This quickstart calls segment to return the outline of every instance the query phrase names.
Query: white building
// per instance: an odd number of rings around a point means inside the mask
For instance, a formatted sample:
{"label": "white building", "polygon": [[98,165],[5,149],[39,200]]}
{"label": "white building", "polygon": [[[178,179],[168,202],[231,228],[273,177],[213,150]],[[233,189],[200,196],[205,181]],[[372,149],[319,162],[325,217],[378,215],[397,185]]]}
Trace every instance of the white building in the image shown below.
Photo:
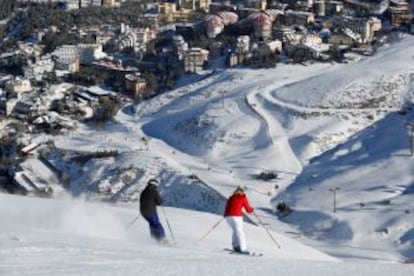
{"label": "white building", "polygon": [[280,53],[282,52],[282,42],[279,40],[275,40],[267,42],[266,43],[266,44],[270,51],[273,53],[277,52]]}
{"label": "white building", "polygon": [[92,44],[78,44],[77,47],[79,55],[79,59],[80,63],[88,64],[92,63],[92,61],[96,60],[101,59],[107,56],[103,51],[103,49],[102,45]]}
{"label": "white building", "polygon": [[58,58],[57,58],[55,62],[55,69],[61,71],[60,73],[74,73],[79,71],[79,58],[72,59]]}
{"label": "white building", "polygon": [[92,6],[101,6],[102,4],[102,0],[80,0],[80,8],[82,8]]}
{"label": "white building", "polygon": [[36,58],[40,57],[42,53],[42,49],[39,45],[28,43],[18,43],[18,51],[22,54],[26,56],[36,57]]}
{"label": "white building", "polygon": [[211,14],[210,14],[205,17],[205,21],[207,32],[208,37],[213,38],[214,38],[224,30],[225,25],[232,24],[236,23],[238,20],[238,15],[233,12],[229,12],[222,11]]}
{"label": "white building", "polygon": [[249,52],[250,50],[250,37],[247,35],[242,35],[237,38],[236,49],[236,53],[243,53],[245,54]]}
{"label": "white building", "polygon": [[42,3],[57,2],[65,2],[66,4],[66,8],[67,10],[74,9],[78,9],[81,7],[97,6],[101,6],[102,4],[102,0],[19,0],[17,1],[24,2]]}
{"label": "white building", "polygon": [[95,60],[101,59],[107,56],[103,51],[102,45],[92,44],[79,44],[77,45],[64,45],[56,49],[56,50],[51,54],[59,59],[66,59],[73,60],[79,58],[80,64],[91,64]]}
{"label": "white building", "polygon": [[32,89],[30,80],[26,79],[17,78],[6,83],[6,91],[16,93],[18,94],[23,93],[30,92]]}
{"label": "white building", "polygon": [[154,32],[148,28],[131,28],[127,25],[121,24],[121,34],[118,39],[116,43],[118,50],[122,51],[123,49],[130,48],[134,49],[135,52],[145,52],[147,43],[151,40],[156,36]]}
{"label": "white building", "polygon": [[32,79],[41,80],[44,74],[50,72],[52,72],[54,68],[54,62],[51,58],[50,56],[45,56],[38,60],[38,61],[23,68],[24,77],[28,79]]}
{"label": "white building", "polygon": [[53,53],[52,51],[52,56],[54,56],[59,59],[74,59],[78,57],[79,57],[79,53],[78,48],[76,45],[62,45],[64,46],[57,47]]}
{"label": "white building", "polygon": [[177,35],[173,37],[173,42],[177,51],[177,55],[179,60],[182,60],[184,57],[185,52],[188,51],[188,44],[181,35]]}
{"label": "white building", "polygon": [[41,3],[56,2],[63,2],[60,0],[16,0],[19,2],[26,2]]}
{"label": "white building", "polygon": [[282,41],[285,44],[297,44],[299,43],[302,36],[297,34],[296,33],[293,27],[285,26],[283,26],[274,30],[274,35],[277,39]]}
{"label": "white building", "polygon": [[102,3],[103,6],[112,7],[119,7],[121,3],[121,0],[103,0]]}
{"label": "white building", "polygon": [[[361,42],[367,42],[371,41],[374,37],[375,32],[381,30],[382,26],[381,20],[380,19],[375,17],[365,18],[345,17],[344,20],[344,26],[348,29],[355,33],[359,34],[361,38]],[[349,30],[348,33],[350,33]]]}
{"label": "white building", "polygon": [[312,12],[308,12],[293,10],[286,10],[283,16],[283,23],[288,26],[295,25],[306,25],[310,23],[313,23],[315,20],[314,14]]}
{"label": "white building", "polygon": [[79,2],[80,4],[79,0],[66,0],[66,10],[74,10],[79,9]]}
{"label": "white building", "polygon": [[203,70],[204,65],[208,60],[209,51],[201,48],[192,48],[186,52],[184,56],[184,61],[185,71],[188,72],[197,73]]}
{"label": "white building", "polygon": [[302,44],[314,44],[312,45],[322,44],[322,39],[319,35],[315,34],[306,34],[302,39]]}

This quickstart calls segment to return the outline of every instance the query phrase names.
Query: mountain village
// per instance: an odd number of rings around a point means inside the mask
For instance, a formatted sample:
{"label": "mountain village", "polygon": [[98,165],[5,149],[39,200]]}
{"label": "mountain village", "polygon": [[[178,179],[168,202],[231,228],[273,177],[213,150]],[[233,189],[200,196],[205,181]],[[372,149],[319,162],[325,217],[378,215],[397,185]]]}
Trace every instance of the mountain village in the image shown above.
{"label": "mountain village", "polygon": [[[40,153],[39,162],[51,171],[42,185],[38,184],[33,173],[22,168],[22,163],[30,153],[53,142],[40,144],[20,139],[23,133],[65,134],[75,131],[79,123],[92,122],[98,125],[110,120],[124,104],[140,102],[171,89],[180,77],[193,75],[200,79],[210,76],[220,69],[237,67],[258,68],[271,68],[280,63],[296,63],[309,66],[316,62],[355,62],[362,56],[374,55],[378,47],[398,38],[398,33],[411,31],[412,22],[411,13],[413,7],[404,1],[314,0],[302,1],[228,1],[214,2],[207,0],[153,2],[149,1],[82,0],[52,1],[19,1],[19,7],[1,22],[2,36],[0,43],[0,72],[1,160],[0,173],[6,190],[43,193],[50,191],[48,183],[55,178],[60,182],[68,181],[62,172],[58,170]],[[73,22],[71,26],[63,25],[67,16],[89,16],[96,16],[96,21]],[[137,12],[125,22],[114,20],[118,10],[122,19],[123,11],[129,8]],[[53,14],[48,20],[39,20],[46,12]],[[35,24],[30,19],[41,21]],[[114,154],[109,151],[100,154]]]}

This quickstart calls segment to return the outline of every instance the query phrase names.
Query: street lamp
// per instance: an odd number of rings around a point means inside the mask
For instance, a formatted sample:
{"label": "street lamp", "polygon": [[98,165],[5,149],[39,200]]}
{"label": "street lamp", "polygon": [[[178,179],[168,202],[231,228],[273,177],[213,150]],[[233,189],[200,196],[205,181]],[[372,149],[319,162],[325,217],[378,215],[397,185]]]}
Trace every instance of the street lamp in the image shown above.
{"label": "street lamp", "polygon": [[410,155],[413,156],[414,154],[414,122],[407,122],[406,125],[407,128],[410,132]]}
{"label": "street lamp", "polygon": [[222,107],[224,110],[224,95],[226,92],[226,90],[220,90],[219,93],[220,93],[222,97],[221,96]]}
{"label": "street lamp", "polygon": [[335,214],[336,210],[336,192],[342,188],[339,187],[333,187],[335,188],[330,188],[329,191],[333,192],[333,211]]}

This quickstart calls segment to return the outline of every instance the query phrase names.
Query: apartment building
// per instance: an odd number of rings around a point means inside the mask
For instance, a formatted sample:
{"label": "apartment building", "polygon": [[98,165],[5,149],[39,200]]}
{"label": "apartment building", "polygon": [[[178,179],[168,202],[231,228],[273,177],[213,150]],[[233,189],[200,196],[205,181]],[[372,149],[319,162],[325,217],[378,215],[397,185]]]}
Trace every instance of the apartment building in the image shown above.
{"label": "apartment building", "polygon": [[201,48],[196,47],[188,50],[184,55],[184,64],[185,70],[186,72],[197,73],[203,70],[204,64],[208,61],[209,51]]}

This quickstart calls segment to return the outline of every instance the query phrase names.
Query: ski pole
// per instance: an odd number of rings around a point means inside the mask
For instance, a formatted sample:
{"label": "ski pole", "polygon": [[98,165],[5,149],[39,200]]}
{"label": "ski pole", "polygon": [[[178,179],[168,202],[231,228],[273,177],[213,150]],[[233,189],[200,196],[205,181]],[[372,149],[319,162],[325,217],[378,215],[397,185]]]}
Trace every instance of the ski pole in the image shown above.
{"label": "ski pole", "polygon": [[165,207],[161,206],[162,211],[164,215],[165,219],[167,223],[167,225],[171,234],[173,242],[175,243],[175,238],[170,224],[164,208]]}
{"label": "ski pole", "polygon": [[246,186],[244,186],[244,188],[246,191],[249,190],[256,192],[256,193],[264,195],[269,196],[269,193],[267,192],[263,192]]}
{"label": "ski pole", "polygon": [[219,221],[210,228],[208,232],[199,239],[200,241],[204,239],[218,226],[224,219],[224,217],[222,217]]}
{"label": "ski pole", "polygon": [[268,228],[266,227],[265,226],[261,221],[261,220],[258,215],[254,212],[253,213],[253,214],[257,219],[258,220],[260,225],[264,228],[269,236],[277,247],[280,249],[281,247],[274,238],[271,234]]}
{"label": "ski pole", "polygon": [[126,227],[127,228],[128,228],[134,224],[139,217],[141,215],[139,215],[129,223]]}

